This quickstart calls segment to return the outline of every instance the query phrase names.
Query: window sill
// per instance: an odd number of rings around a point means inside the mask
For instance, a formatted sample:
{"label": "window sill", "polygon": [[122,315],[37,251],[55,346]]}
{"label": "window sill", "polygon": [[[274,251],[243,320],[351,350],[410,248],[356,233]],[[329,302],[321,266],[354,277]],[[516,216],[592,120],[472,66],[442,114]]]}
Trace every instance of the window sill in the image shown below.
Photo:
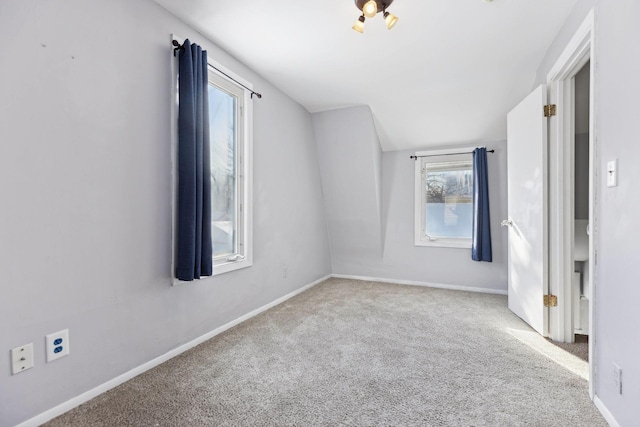
{"label": "window sill", "polygon": [[[205,276],[199,280],[205,280],[212,277],[220,275],[252,266],[252,260],[245,258],[246,259],[235,261],[229,261],[221,262],[216,265],[214,260],[213,272],[213,276]],[[191,281],[183,281],[173,277],[172,281],[172,285],[175,286],[181,285],[189,283],[197,282],[197,280]]]}
{"label": "window sill", "polygon": [[224,261],[217,263],[214,260],[213,275],[214,276],[245,268],[252,266],[252,260],[248,258],[245,258],[240,260],[234,261]]}
{"label": "window sill", "polygon": [[467,249],[471,249],[472,243],[470,239],[440,239],[436,240],[415,240],[415,246],[428,247],[443,247],[450,248]]}

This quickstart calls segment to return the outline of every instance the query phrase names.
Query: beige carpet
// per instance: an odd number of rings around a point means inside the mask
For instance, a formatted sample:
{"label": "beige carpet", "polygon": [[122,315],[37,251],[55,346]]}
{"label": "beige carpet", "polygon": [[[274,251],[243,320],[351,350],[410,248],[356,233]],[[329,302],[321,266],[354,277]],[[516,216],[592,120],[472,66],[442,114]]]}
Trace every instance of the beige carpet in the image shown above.
{"label": "beige carpet", "polygon": [[535,346],[550,345],[557,352],[565,353],[542,338],[507,310],[504,296],[338,279],[331,279],[96,398],[47,424],[51,426],[283,426],[373,425],[414,426],[603,426],[607,425],[588,397],[587,381]]}
{"label": "beige carpet", "polygon": [[589,361],[589,349],[588,336],[576,334],[575,337],[575,342],[571,343],[562,343],[548,340],[553,344],[574,355],[587,362]]}

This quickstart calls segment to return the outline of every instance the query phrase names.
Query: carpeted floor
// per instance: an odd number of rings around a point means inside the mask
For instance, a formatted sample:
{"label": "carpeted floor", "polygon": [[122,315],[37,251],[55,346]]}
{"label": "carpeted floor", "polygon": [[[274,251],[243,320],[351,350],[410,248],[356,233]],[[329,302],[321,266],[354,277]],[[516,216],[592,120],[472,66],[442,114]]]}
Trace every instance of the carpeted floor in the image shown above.
{"label": "carpeted floor", "polygon": [[[283,426],[373,425],[416,426],[603,426],[607,424],[589,399],[587,381],[554,361],[536,346],[553,346],[535,333],[507,309],[505,296],[339,279],[331,279],[94,399],[47,424],[51,426]],[[586,363],[574,357],[567,354],[570,363]]]}
{"label": "carpeted floor", "polygon": [[589,361],[589,350],[588,335],[581,335],[575,334],[575,342],[571,343],[562,343],[548,340],[553,344],[574,355],[587,362]]}

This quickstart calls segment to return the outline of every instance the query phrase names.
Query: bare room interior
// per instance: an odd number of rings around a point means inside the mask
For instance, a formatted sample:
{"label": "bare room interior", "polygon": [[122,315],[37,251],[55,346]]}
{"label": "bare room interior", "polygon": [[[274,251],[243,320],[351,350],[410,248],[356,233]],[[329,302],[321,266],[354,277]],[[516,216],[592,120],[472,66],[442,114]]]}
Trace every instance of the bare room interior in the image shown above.
{"label": "bare room interior", "polygon": [[0,236],[5,281],[0,298],[0,397],[0,427],[60,426],[491,425],[634,426],[640,424],[640,313],[634,306],[640,295],[633,270],[640,261],[636,240],[640,202],[630,180],[640,172],[629,164],[640,151],[635,130],[640,114],[639,2],[635,0],[455,0],[345,0],[260,2],[256,0],[1,0],[0,32],[5,40],[0,71],[0,193],[3,197]]}

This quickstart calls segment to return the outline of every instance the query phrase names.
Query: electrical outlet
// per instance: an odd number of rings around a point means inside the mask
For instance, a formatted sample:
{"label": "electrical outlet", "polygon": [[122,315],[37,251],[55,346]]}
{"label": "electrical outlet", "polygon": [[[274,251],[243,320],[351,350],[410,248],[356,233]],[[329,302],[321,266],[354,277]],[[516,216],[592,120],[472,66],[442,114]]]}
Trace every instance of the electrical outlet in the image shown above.
{"label": "electrical outlet", "polygon": [[47,335],[46,338],[46,358],[47,362],[50,362],[65,356],[69,355],[70,351],[69,342],[69,333],[68,329],[66,329],[61,331]]}
{"label": "electrical outlet", "polygon": [[622,395],[622,372],[621,368],[614,363],[613,364],[613,368],[614,380],[615,388],[618,394]]}
{"label": "electrical outlet", "polygon": [[11,350],[12,369],[12,374],[14,375],[29,369],[34,366],[33,352],[33,342],[25,345],[15,348]]}

